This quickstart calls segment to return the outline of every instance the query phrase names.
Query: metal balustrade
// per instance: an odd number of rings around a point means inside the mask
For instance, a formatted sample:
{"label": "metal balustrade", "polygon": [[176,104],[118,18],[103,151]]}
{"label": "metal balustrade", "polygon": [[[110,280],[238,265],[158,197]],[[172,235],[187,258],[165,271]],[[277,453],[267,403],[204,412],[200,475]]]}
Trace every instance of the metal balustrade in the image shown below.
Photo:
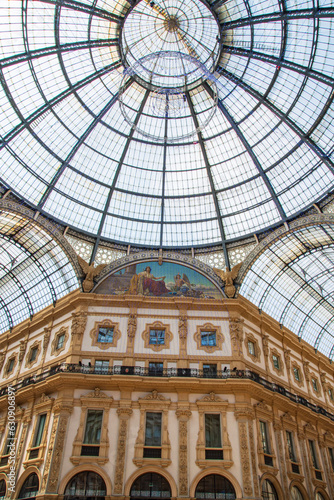
{"label": "metal balustrade", "polygon": [[[155,372],[151,369],[147,367],[135,366],[121,366],[117,365],[109,368],[96,367],[82,364],[69,364],[63,363],[53,367],[39,374],[32,375],[21,380],[17,383],[13,385],[9,384],[15,391],[19,390],[42,381],[55,375],[71,373],[96,375],[105,377],[122,375],[131,376],[169,378],[177,377],[215,379],[226,380],[237,379],[254,381],[272,392],[281,394],[297,404],[301,404],[309,409],[334,421],[334,415],[323,408],[310,402],[305,398],[291,392],[282,386],[267,380],[255,372],[249,370],[229,369],[219,370],[211,373],[209,377],[207,372],[199,369],[191,368],[164,368]],[[0,388],[0,397],[7,395],[7,386]]]}

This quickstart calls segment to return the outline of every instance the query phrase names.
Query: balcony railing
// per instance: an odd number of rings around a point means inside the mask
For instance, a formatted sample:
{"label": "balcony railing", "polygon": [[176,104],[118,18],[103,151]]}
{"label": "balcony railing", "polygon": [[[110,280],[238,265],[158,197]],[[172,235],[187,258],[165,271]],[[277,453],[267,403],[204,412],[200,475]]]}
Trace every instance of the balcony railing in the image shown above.
{"label": "balcony railing", "polygon": [[[215,379],[226,380],[230,379],[249,380],[254,381],[272,392],[278,393],[286,397],[295,403],[300,404],[319,414],[323,415],[328,418],[334,421],[334,415],[323,408],[310,402],[305,398],[289,391],[282,386],[271,382],[262,377],[258,374],[250,370],[226,369],[214,372],[208,378],[208,372],[193,368],[165,368],[154,373],[148,367],[132,366],[114,366],[109,368],[103,368],[80,364],[68,364],[62,363],[47,370],[42,373],[30,376],[21,380],[16,385],[11,385],[16,391],[21,389],[38,383],[48,378],[61,373],[66,374],[88,374],[106,377],[124,375],[128,376],[155,377],[155,376],[168,378],[177,377]],[[7,385],[0,390],[0,397],[7,394]]]}

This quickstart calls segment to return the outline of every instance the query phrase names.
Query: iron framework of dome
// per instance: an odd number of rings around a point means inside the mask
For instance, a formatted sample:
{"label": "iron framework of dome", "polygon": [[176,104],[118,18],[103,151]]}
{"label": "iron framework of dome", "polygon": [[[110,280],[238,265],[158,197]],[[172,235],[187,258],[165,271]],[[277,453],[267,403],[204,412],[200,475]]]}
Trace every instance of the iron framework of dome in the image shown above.
{"label": "iron framework of dome", "polygon": [[331,2],[292,1],[216,0],[210,4],[200,0],[116,1],[66,0],[12,0],[1,9],[5,22],[2,28],[1,89],[1,180],[4,186],[35,209],[74,229],[101,240],[148,247],[179,248],[225,244],[286,222],[326,196],[333,187],[333,92],[334,76],[332,32],[334,8]]}

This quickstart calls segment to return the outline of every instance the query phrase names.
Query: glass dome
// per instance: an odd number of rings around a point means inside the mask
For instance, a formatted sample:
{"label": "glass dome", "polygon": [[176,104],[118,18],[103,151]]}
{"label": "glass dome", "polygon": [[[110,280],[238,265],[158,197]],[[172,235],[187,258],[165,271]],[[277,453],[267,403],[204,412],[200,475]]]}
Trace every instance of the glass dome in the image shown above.
{"label": "glass dome", "polygon": [[224,244],[286,222],[326,196],[333,187],[333,45],[332,38],[334,9],[331,2],[324,0],[316,6],[308,0],[214,0],[210,3],[198,0],[63,0],[10,0],[2,3],[1,72],[1,183],[31,207],[70,227],[102,240],[148,247],[178,248]]}

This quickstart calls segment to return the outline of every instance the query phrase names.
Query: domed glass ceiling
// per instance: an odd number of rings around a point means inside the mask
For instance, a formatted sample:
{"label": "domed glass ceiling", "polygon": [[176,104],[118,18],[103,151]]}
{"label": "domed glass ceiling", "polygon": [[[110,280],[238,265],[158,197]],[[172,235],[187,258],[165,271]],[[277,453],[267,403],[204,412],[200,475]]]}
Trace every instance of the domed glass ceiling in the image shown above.
{"label": "domed glass ceiling", "polygon": [[36,209],[71,227],[101,239],[150,247],[185,247],[217,244],[238,239],[289,220],[326,195],[333,187],[333,49],[334,7],[330,1],[268,0],[214,0],[210,4],[199,0],[106,0],[10,0],[1,4],[2,25],[1,50],[1,182]]}

